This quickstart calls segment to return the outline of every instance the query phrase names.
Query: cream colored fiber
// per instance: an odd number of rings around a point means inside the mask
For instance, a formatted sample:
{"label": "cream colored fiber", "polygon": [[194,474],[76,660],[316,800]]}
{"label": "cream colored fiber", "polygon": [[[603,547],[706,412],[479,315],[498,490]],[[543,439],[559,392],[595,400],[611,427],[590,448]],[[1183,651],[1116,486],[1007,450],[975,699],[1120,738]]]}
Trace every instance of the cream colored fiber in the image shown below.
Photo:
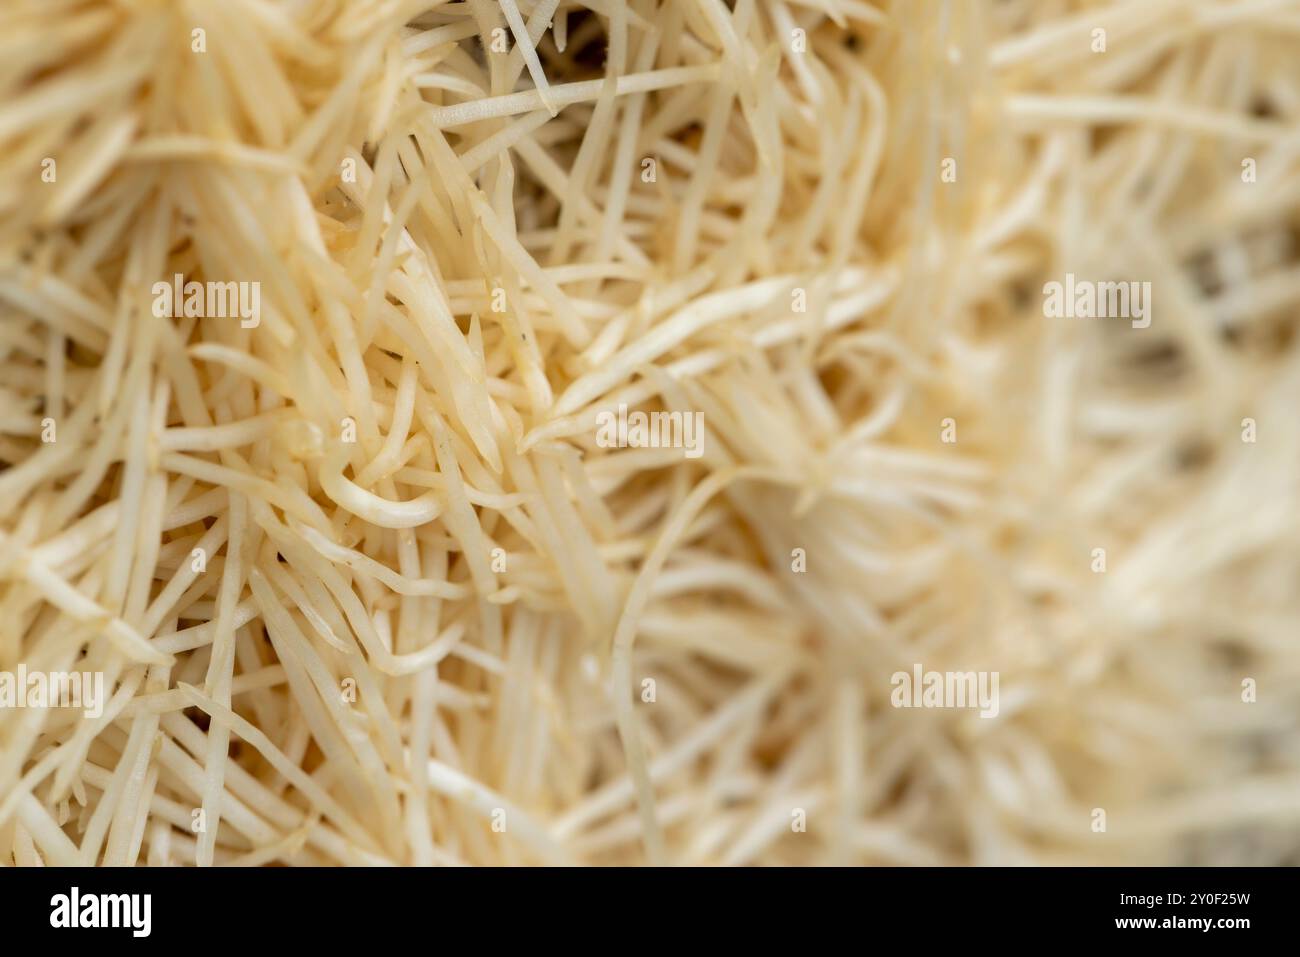
{"label": "cream colored fiber", "polygon": [[[0,862],[7,864],[898,864],[1286,862],[1300,850],[1300,340],[1300,3],[1295,0],[460,0],[8,0],[0,19],[0,669],[103,674],[104,712],[31,707],[0,710]],[[891,675],[914,668],[998,673],[998,714],[892,706]],[[1045,285],[1065,278],[1151,283],[1151,323],[1045,315]],[[618,409],[701,415],[701,449],[607,447],[599,424]],[[230,297],[159,318],[153,284],[230,282]]]}

